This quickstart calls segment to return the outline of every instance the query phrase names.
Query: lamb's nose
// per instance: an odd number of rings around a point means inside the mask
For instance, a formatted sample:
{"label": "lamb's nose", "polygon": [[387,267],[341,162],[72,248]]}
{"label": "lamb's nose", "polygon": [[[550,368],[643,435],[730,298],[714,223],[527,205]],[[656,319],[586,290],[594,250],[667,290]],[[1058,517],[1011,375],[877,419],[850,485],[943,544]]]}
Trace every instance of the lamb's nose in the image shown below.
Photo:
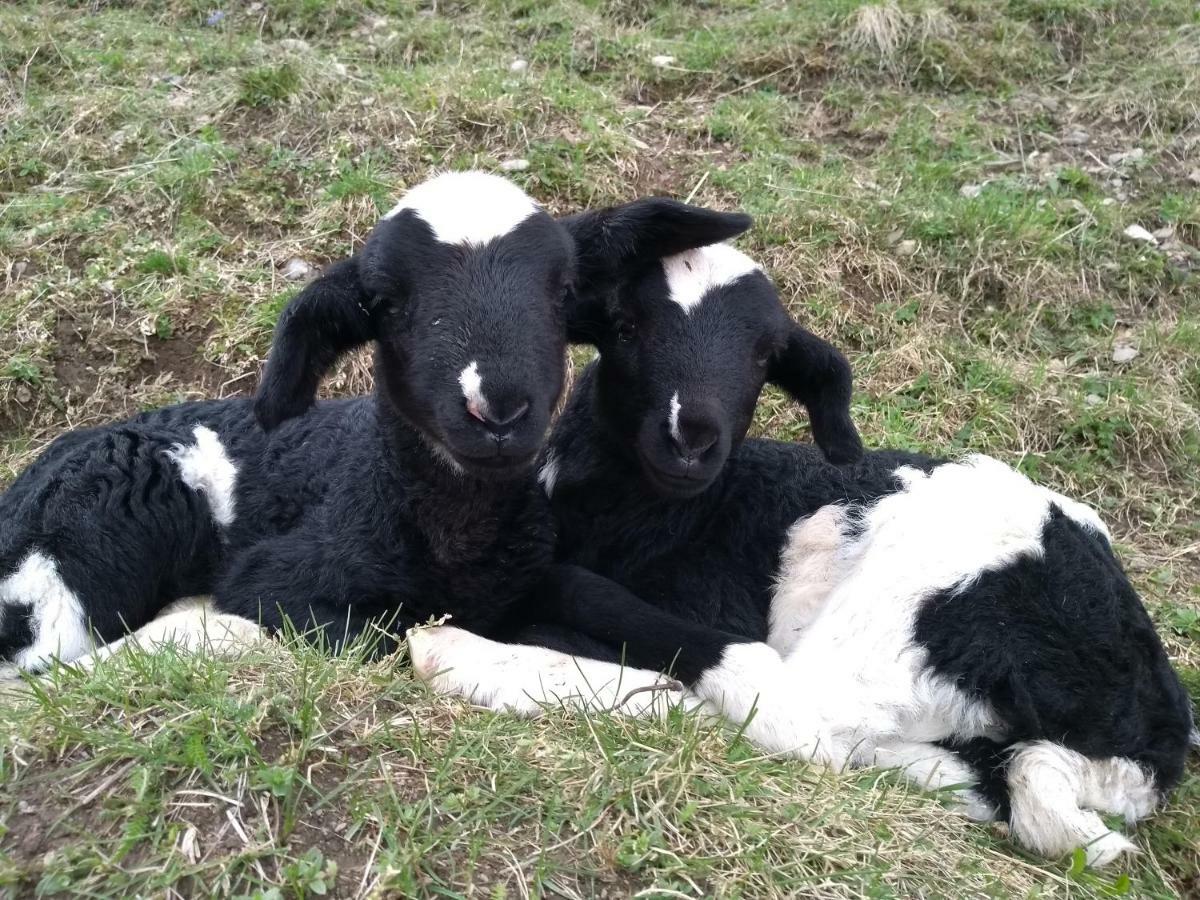
{"label": "lamb's nose", "polygon": [[470,410],[472,414],[492,430],[496,430],[513,425],[528,414],[530,407],[529,401],[520,401],[514,404],[505,404],[489,403],[485,409]]}
{"label": "lamb's nose", "polygon": [[713,422],[701,419],[681,419],[676,430],[671,436],[673,445],[680,456],[686,459],[695,459],[700,457],[717,443],[720,435],[719,427]]}

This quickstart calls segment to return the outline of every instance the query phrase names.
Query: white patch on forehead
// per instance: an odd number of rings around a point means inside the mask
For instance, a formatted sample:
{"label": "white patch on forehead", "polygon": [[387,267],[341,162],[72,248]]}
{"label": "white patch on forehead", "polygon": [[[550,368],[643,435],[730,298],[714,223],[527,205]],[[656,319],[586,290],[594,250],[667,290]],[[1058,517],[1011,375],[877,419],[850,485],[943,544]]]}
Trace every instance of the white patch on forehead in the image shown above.
{"label": "white patch on forehead", "polygon": [[671,398],[668,422],[669,420],[669,431],[671,436],[675,441],[679,442],[681,438],[679,427],[679,416],[681,409],[678,392],[676,391]]}
{"label": "white patch on forehead", "polygon": [[663,259],[662,264],[671,300],[681,306],[686,314],[699,304],[710,290],[732,283],[742,276],[760,270],[759,266],[750,258],[728,244],[716,244],[691,250]]}
{"label": "white patch on forehead", "polygon": [[510,232],[540,209],[533,200],[513,183],[501,177],[482,172],[471,171],[443,174],[420,184],[408,191],[395,207],[382,218],[388,219],[409,208],[428,225],[438,241],[449,244],[481,245]]}
{"label": "white patch on forehead", "polygon": [[460,373],[458,380],[467,403],[468,412],[478,420],[485,421],[489,412],[487,401],[482,391],[482,377],[478,370],[477,361],[472,361]]}

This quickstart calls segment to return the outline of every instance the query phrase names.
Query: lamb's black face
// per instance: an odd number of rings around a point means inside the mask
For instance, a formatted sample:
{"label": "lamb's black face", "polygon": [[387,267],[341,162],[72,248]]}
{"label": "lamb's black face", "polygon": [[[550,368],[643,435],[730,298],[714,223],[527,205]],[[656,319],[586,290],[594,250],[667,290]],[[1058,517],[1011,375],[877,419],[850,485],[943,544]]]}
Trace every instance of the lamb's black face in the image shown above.
{"label": "lamb's black face", "polygon": [[[513,188],[503,199],[515,204],[509,215],[484,223],[486,240],[461,242],[457,223],[430,223],[421,210],[401,209],[379,226],[363,265],[370,267],[369,285],[378,284],[385,308],[377,337],[386,397],[448,463],[478,477],[515,477],[531,464],[541,446],[563,386],[565,338],[561,303],[573,271],[572,245],[562,226]],[[480,233],[478,218],[469,206],[465,228]]]}
{"label": "lamb's black face", "polygon": [[373,231],[359,255],[332,265],[288,305],[278,323],[268,366],[254,406],[260,422],[268,430],[310,408],[320,380],[341,353],[370,341],[376,342],[380,400],[420,432],[426,444],[454,470],[486,478],[514,477],[530,466],[543,441],[563,385],[565,338],[563,301],[575,269],[574,242],[566,227],[550,217],[514,184],[491,174],[467,172],[442,175],[413,188]]}
{"label": "lamb's black face", "polygon": [[745,437],[772,358],[786,346],[791,324],[770,283],[752,261],[728,245],[716,245],[668,257],[623,287],[609,305],[607,331],[600,339],[599,386],[605,421],[621,430],[621,441],[632,448],[648,482],[661,495],[682,498],[703,492],[720,473],[730,453]]}

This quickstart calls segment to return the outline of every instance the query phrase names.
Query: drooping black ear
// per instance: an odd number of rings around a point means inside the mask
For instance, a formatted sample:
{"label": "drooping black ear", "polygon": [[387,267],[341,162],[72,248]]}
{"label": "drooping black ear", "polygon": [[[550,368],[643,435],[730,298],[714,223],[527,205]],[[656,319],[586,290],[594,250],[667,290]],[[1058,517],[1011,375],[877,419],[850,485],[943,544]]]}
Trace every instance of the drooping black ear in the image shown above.
{"label": "drooping black ear", "polygon": [[815,441],[829,461],[835,464],[851,463],[861,458],[863,451],[862,442],[849,412],[853,383],[851,367],[845,356],[832,345],[798,325],[793,324],[785,347],[772,358],[768,371],[768,380],[786,391],[807,408]]}
{"label": "drooping black ear", "polygon": [[574,240],[576,248],[576,279],[567,309],[568,338],[573,341],[591,341],[588,326],[602,320],[604,312],[603,296],[636,271],[653,261],[691,249],[725,241],[747,230],[752,224],[751,216],[741,213],[728,213],[690,205],[667,198],[643,198],[624,205],[575,214],[559,220]]}
{"label": "drooping black ear", "polygon": [[256,417],[265,430],[272,430],[284,421],[306,412],[314,402],[319,382],[342,354],[376,337],[376,311],[360,279],[358,256],[331,265],[287,304],[277,323],[264,376],[256,395],[254,405]]}

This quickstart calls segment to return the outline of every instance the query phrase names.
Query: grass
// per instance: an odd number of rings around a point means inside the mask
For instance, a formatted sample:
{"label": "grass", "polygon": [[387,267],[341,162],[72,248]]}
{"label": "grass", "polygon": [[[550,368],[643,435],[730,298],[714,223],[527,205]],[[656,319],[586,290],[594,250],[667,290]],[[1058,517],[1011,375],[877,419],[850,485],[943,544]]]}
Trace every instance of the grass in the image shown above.
{"label": "grass", "polygon": [[[1200,249],[1200,17],[1185,0],[991,0],[695,4],[606,0],[409,4],[391,0],[296,0],[215,7],[195,0],[93,4],[60,2],[0,6],[0,483],[10,478],[63,428],[106,422],[161,403],[251,390],[278,310],[296,288],[281,275],[293,257],[318,265],[351,251],[398,193],[434,169],[530,161],[514,178],[557,212],[658,192],[755,213],[757,228],[740,243],[767,263],[796,315],[850,351],[859,377],[854,413],[871,443],[936,451],[985,450],[1100,508],[1194,698],[1200,696]],[[832,774],[760,756],[730,733],[681,714],[660,724],[554,713],[530,724],[429,697],[398,659],[367,665],[287,644],[235,661],[137,654],[88,676],[64,670],[47,686],[0,702],[0,893],[108,896],[525,896],[1194,896],[1200,889],[1200,767],[1194,760],[1170,807],[1135,832],[1143,853],[1121,872],[1085,873],[1074,860],[1033,860],[994,829],[965,825],[883,772]],[[803,415],[774,392],[761,403],[757,430],[786,439],[808,437]],[[365,391],[370,375],[361,358],[344,366],[330,392]],[[1122,237],[1133,224],[1160,234],[1153,246]]]}

